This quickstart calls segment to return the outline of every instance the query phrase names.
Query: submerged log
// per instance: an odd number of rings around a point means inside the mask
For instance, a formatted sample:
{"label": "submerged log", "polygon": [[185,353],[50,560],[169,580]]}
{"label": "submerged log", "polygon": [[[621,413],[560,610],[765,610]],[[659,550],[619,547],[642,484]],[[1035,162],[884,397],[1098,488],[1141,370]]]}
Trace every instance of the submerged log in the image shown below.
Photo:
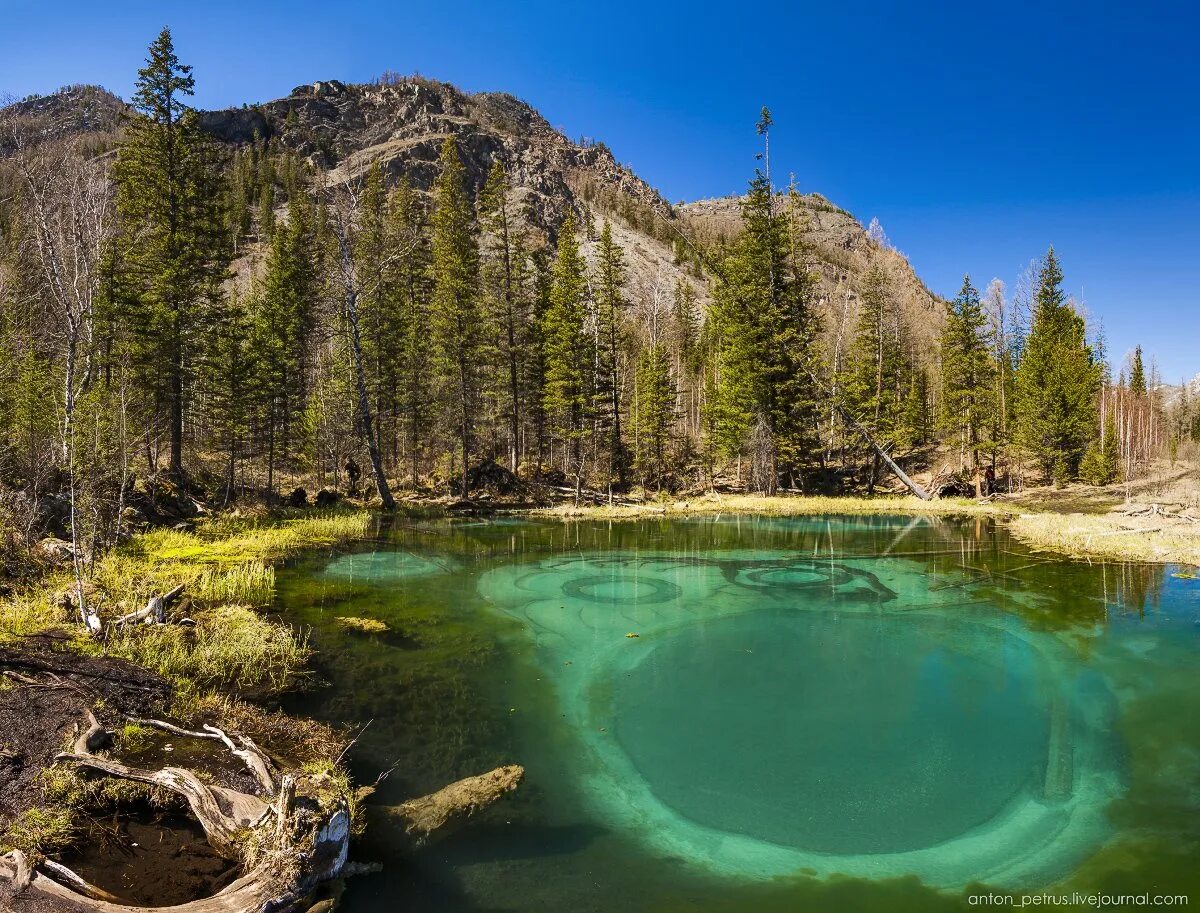
{"label": "submerged log", "polygon": [[494,769],[486,774],[464,778],[426,796],[408,801],[399,805],[381,808],[381,814],[396,828],[396,835],[402,845],[417,848],[451,833],[519,786],[524,777],[524,768],[518,765],[509,765]]}

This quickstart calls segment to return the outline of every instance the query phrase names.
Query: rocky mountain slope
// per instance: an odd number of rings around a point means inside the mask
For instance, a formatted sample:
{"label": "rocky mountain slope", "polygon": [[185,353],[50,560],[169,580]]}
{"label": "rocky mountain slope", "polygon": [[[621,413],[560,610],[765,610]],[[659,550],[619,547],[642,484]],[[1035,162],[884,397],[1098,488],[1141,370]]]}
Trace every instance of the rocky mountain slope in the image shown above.
{"label": "rocky mountain slope", "polygon": [[[552,240],[569,208],[582,216],[594,240],[602,220],[609,219],[628,259],[632,299],[638,309],[665,305],[678,278],[686,278],[694,284],[702,307],[709,299],[708,278],[682,238],[707,246],[735,235],[740,219],[736,196],[672,207],[654,188],[616,160],[605,144],[571,141],[526,103],[504,93],[466,93],[449,84],[410,76],[355,86],[329,80],[295,88],[287,97],[252,106],[199,113],[202,127],[230,146],[271,139],[325,171],[334,182],[357,179],[378,161],[389,183],[405,177],[418,189],[429,190],[436,176],[439,148],[447,135],[457,140],[473,192],[481,188],[494,157],[503,158],[514,184],[512,203],[524,214],[535,239]],[[802,236],[819,281],[830,349],[840,328],[852,329],[863,274],[876,262],[886,270],[905,319],[924,347],[932,344],[941,321],[942,303],[921,282],[902,255],[873,241],[855,218],[815,193],[798,199],[806,225]],[[18,102],[18,111],[44,118],[48,132],[113,134],[119,127],[125,104],[97,87],[73,87],[52,95]]]}

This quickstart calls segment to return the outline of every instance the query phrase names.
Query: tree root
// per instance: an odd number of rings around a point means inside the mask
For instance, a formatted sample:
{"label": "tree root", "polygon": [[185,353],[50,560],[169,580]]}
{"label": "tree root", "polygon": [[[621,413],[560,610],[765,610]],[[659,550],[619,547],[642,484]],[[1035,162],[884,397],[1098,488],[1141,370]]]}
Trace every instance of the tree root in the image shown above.
{"label": "tree root", "polygon": [[249,737],[237,735],[241,748],[223,730],[205,723],[202,731],[187,730],[167,722],[155,719],[130,717],[130,722],[140,725],[156,728],[181,736],[202,739],[215,739],[221,741],[233,755],[241,760],[267,794],[272,794],[275,790],[275,764]]}
{"label": "tree root", "polygon": [[[215,895],[169,908],[171,913],[290,913],[306,909],[313,891],[324,882],[358,871],[347,864],[351,827],[349,799],[329,776],[283,773],[276,782],[273,762],[250,739],[209,726],[194,732],[160,720],[135,720],[182,736],[218,740],[247,766],[265,792],[262,797],[206,783],[189,769],[170,767],[154,770],[136,768],[97,754],[110,741],[110,735],[89,710],[86,727],[81,727],[70,750],[56,758],[105,775],[158,786],[184,797],[217,853],[244,864],[246,872]],[[388,817],[398,826],[404,846],[414,849],[467,821],[517,787],[525,774],[519,766],[508,766],[454,783],[437,792],[387,810]],[[46,859],[34,867],[23,853],[16,851],[0,857],[0,908],[7,897],[33,892],[51,909],[105,913],[148,913],[153,909],[128,904],[88,882],[62,864]]]}

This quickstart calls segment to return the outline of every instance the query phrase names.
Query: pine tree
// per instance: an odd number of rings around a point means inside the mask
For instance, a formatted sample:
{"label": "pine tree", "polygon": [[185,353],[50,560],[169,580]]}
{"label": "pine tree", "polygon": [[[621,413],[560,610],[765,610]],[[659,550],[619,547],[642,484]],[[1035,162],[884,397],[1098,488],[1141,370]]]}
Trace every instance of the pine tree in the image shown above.
{"label": "pine tree", "polygon": [[595,271],[596,348],[597,356],[596,411],[607,433],[609,497],[611,501],[613,478],[622,489],[625,483],[626,459],[621,428],[621,360],[624,347],[624,312],[627,304],[624,295],[624,279],[625,269],[623,253],[613,240],[610,222],[605,220],[597,247]]}
{"label": "pine tree", "polygon": [[314,253],[312,217],[306,198],[301,194],[289,206],[287,224],[277,228],[272,236],[264,274],[255,304],[255,347],[259,371],[257,392],[265,407],[268,439],[268,491],[273,492],[275,467],[291,457],[294,433],[302,426],[300,421],[307,407],[307,385],[310,346],[319,289]]}
{"label": "pine tree", "polygon": [[633,421],[635,446],[634,465],[643,480],[643,486],[648,482],[661,489],[675,420],[677,391],[671,375],[669,358],[665,346],[653,342],[640,353],[636,374]]}
{"label": "pine tree", "polygon": [[507,396],[509,468],[515,473],[519,464],[522,386],[520,328],[528,319],[528,303],[524,288],[525,255],[524,240],[514,226],[509,200],[509,180],[502,162],[497,158],[493,163],[481,195],[479,207],[483,225],[487,233],[487,254],[483,271],[485,283],[499,333],[498,344]]}
{"label": "pine tree", "polygon": [[407,182],[402,182],[393,193],[391,216],[393,242],[402,253],[394,262],[392,280],[398,300],[399,339],[395,340],[400,408],[413,488],[419,486],[422,452],[434,419],[434,396],[432,372],[432,354],[430,350],[432,278],[431,273],[432,253],[424,205]]}
{"label": "pine tree", "polygon": [[1087,484],[1101,486],[1111,484],[1117,480],[1120,469],[1120,450],[1115,423],[1108,422],[1101,442],[1092,444],[1085,453],[1080,468],[1080,476]]}
{"label": "pine tree", "polygon": [[473,425],[479,397],[480,356],[482,340],[478,253],[474,215],[466,190],[464,170],[454,138],[448,136],[442,147],[440,158],[441,172],[435,182],[432,245],[434,288],[431,315],[432,330],[436,341],[440,372],[450,405],[449,413],[457,430],[462,457],[461,493],[464,498],[469,497],[469,473]]}
{"label": "pine tree", "polygon": [[186,409],[192,384],[208,335],[212,306],[220,298],[220,287],[228,260],[228,237],[221,208],[221,174],[211,146],[198,128],[194,112],[182,100],[195,91],[191,68],[178,62],[168,28],[150,46],[147,64],[140,71],[132,106],[136,109],[113,168],[121,235],[121,263],[130,295],[128,318],[136,341],[141,383],[167,409],[171,473],[182,477]]}
{"label": "pine tree", "polygon": [[944,426],[958,437],[963,453],[969,454],[972,470],[980,467],[980,431],[986,426],[992,375],[986,336],[987,318],[983,311],[978,293],[966,275],[958,296],[950,302],[941,338],[941,352],[943,391],[942,405]]}
{"label": "pine tree", "polygon": [[1129,378],[1129,389],[1136,396],[1145,396],[1147,392],[1146,376],[1144,368],[1142,347],[1138,344],[1135,348],[1131,358],[1131,364]]}
{"label": "pine tree", "polygon": [[560,228],[547,309],[543,321],[546,357],[544,406],[569,450],[570,470],[575,477],[577,502],[581,494],[583,474],[583,444],[591,420],[592,390],[591,378],[594,362],[594,350],[585,328],[588,304],[586,265],[580,251],[574,214],[569,214]]}
{"label": "pine tree", "polygon": [[815,455],[817,400],[812,361],[817,322],[811,303],[812,279],[790,257],[788,221],[775,213],[766,175],[759,173],[742,205],[743,230],[723,263],[723,283],[718,287],[712,315],[718,339],[719,380],[712,408],[718,448],[731,457],[750,450],[755,484],[764,492],[773,493],[782,475],[793,479]]}
{"label": "pine tree", "polygon": [[847,356],[842,386],[847,403],[876,437],[888,437],[897,426],[902,355],[898,342],[900,332],[886,274],[876,265],[865,274],[854,338]]}
{"label": "pine tree", "polygon": [[1075,478],[1085,449],[1094,436],[1098,420],[1096,402],[1101,372],[1086,341],[1084,320],[1067,301],[1061,287],[1062,273],[1052,247],[1041,264],[1031,328],[1016,376],[1016,417],[1019,440],[1033,456],[1047,478],[1059,483]]}
{"label": "pine tree", "polygon": [[355,255],[363,282],[363,293],[360,299],[363,336],[363,351],[369,390],[374,402],[376,433],[381,449],[388,443],[387,451],[393,464],[399,460],[399,420],[401,389],[402,340],[405,332],[402,302],[402,275],[410,241],[405,220],[392,212],[397,203],[407,206],[407,197],[403,201],[385,191],[381,167],[377,162],[368,170],[361,197],[359,230],[356,237]]}

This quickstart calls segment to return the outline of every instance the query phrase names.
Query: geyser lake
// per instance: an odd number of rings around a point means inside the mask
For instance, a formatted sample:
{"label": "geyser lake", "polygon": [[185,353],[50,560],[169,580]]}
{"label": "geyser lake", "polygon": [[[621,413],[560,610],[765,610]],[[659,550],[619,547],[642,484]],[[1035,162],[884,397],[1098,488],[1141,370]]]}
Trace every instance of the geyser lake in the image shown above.
{"label": "geyser lake", "polygon": [[384,872],[351,880],[343,904],[348,911],[743,911],[968,909],[966,894],[980,889],[1193,893],[1200,884],[1200,583],[1185,568],[1070,562],[1029,552],[987,519],[717,516],[665,521],[559,523],[511,519],[399,520],[351,550],[308,555],[280,573],[277,610],[311,637],[319,683],[287,701],[287,710],[362,729],[350,760],[360,783],[391,770],[369,802],[390,805],[503,763],[523,763],[527,783],[484,819],[407,861],[389,850],[386,823],[374,819],[357,857],[384,862]]}

